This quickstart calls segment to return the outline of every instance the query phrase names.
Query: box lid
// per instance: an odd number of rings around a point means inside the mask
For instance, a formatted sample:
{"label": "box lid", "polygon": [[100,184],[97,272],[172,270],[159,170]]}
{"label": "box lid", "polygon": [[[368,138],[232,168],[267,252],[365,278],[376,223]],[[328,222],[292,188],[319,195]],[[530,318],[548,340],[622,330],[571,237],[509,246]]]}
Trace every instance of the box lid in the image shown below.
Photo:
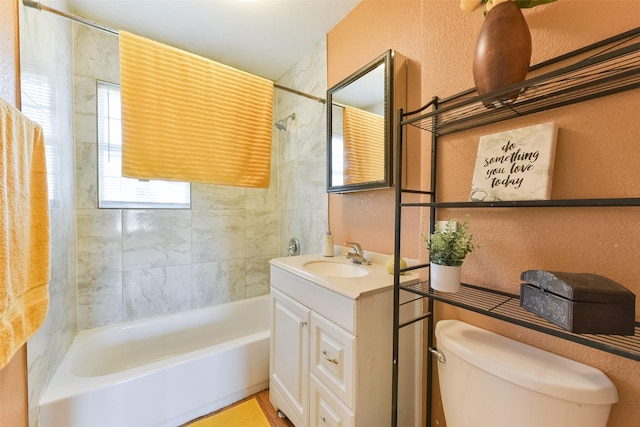
{"label": "box lid", "polygon": [[627,304],[631,305],[635,304],[635,295],[625,287],[614,281],[605,277],[599,275],[588,273],[579,273],[557,272],[538,270],[529,270],[521,273],[521,279],[529,284],[573,301],[591,302],[604,303]]}

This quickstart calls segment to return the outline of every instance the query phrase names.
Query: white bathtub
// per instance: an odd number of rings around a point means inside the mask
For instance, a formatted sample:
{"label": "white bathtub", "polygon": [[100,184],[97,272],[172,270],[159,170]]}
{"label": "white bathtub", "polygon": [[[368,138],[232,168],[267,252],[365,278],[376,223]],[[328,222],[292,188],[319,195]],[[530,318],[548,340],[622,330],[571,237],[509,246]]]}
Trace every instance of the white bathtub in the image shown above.
{"label": "white bathtub", "polygon": [[161,426],[174,427],[260,391],[268,388],[269,328],[269,296],[262,296],[203,309],[82,331],[75,339],[40,401],[40,427],[142,427]]}

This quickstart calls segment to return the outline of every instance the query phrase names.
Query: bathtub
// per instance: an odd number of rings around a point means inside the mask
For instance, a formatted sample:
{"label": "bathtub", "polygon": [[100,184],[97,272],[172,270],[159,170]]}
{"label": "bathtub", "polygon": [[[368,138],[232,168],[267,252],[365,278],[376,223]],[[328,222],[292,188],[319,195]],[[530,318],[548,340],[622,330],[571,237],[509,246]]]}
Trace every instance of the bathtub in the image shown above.
{"label": "bathtub", "polygon": [[268,388],[269,330],[269,296],[261,296],[253,298],[191,311],[83,331],[76,337],[39,402],[39,427],[142,427],[159,426],[174,427]]}

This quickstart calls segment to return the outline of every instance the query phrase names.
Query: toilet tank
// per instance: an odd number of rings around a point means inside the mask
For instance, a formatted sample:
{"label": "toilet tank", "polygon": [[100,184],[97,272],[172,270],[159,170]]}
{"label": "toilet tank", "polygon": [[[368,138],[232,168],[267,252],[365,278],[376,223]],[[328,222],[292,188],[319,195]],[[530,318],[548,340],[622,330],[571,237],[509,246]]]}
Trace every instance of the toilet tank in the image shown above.
{"label": "toilet tank", "polygon": [[612,404],[618,401],[617,389],[607,376],[597,369],[456,320],[440,320],[436,326],[437,349],[445,356],[445,362],[438,361],[438,374],[447,427],[605,427]]}

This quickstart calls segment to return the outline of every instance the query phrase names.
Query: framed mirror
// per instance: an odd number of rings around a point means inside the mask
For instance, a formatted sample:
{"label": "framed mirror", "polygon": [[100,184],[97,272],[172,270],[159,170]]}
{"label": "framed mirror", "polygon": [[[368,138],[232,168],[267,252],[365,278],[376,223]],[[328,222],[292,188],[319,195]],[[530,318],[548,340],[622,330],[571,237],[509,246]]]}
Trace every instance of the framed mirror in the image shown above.
{"label": "framed mirror", "polygon": [[327,191],[331,193],[341,193],[392,187],[392,164],[394,112],[396,108],[396,91],[397,79],[401,75],[400,68],[404,69],[405,61],[394,50],[389,50],[328,90],[327,97]]}

